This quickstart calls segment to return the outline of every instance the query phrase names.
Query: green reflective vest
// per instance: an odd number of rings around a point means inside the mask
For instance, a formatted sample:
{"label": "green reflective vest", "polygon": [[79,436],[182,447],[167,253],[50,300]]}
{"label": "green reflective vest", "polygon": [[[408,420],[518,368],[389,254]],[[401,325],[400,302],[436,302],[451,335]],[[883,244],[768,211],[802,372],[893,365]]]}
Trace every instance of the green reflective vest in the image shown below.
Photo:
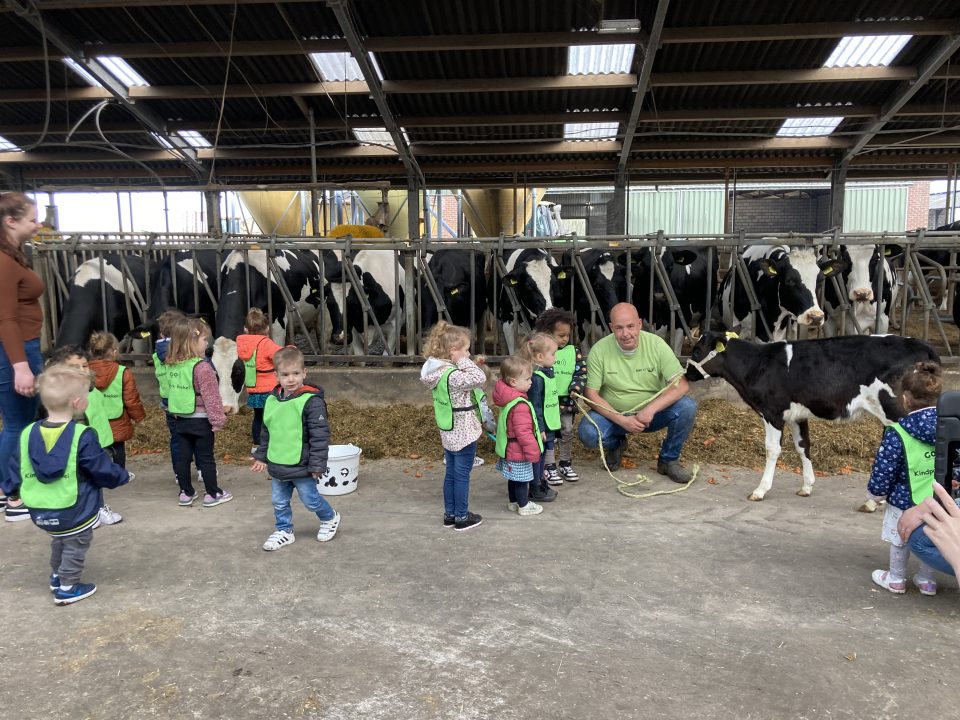
{"label": "green reflective vest", "polygon": [[94,430],[98,438],[99,443],[102,448],[108,447],[114,443],[114,438],[105,407],[106,403],[102,392],[96,388],[92,388],[88,395],[88,406],[85,413],[88,425]]}
{"label": "green reflective vest", "polygon": [[267,398],[264,408],[263,423],[267,428],[270,436],[268,444],[267,458],[269,462],[281,465],[299,465],[303,450],[303,412],[306,404],[313,397],[315,393],[305,392],[292,399],[282,401],[272,394]]}
{"label": "green reflective vest", "polygon": [[167,365],[168,399],[168,410],[171,414],[184,415],[190,415],[196,411],[196,392],[193,381],[194,368],[202,359],[195,357],[184,361]]}
{"label": "green reflective vest", "polygon": [[555,431],[561,429],[561,423],[559,405],[559,397],[556,384],[554,378],[548,377],[545,373],[540,370],[535,370],[534,373],[542,378],[544,385],[544,405],[543,412],[547,431]]}
{"label": "green reflective vest", "polygon": [[911,435],[898,423],[894,423],[891,427],[898,433],[904,445],[907,468],[907,475],[910,485],[912,500],[915,505],[920,503],[925,499],[933,496],[933,485],[935,477],[935,452],[934,445],[922,442]]}
{"label": "green reflective vest", "polygon": [[553,366],[555,386],[559,397],[569,397],[569,388],[572,382],[576,364],[576,349],[573,344],[569,344],[558,350],[555,357],[555,362]]}
{"label": "green reflective vest", "polygon": [[123,375],[126,369],[125,367],[121,365],[111,383],[101,392],[103,396],[103,408],[108,420],[119,419],[122,415],[124,410],[123,399]]}
{"label": "green reflective vest", "polygon": [[[72,507],[78,500],[77,455],[80,437],[86,426],[78,423],[74,424],[70,451],[62,477],[52,482],[45,483],[38,480],[29,457],[29,444],[30,432],[40,423],[32,423],[23,430],[20,436],[20,473],[21,481],[20,496],[27,507],[40,510],[58,510]],[[70,432],[66,428],[62,432]]]}
{"label": "green reflective vest", "polygon": [[168,366],[160,360],[156,351],[152,356],[155,373],[159,387],[159,394],[162,399],[166,400],[169,396],[168,381]]}
{"label": "green reflective vest", "polygon": [[[454,411],[449,389],[449,376],[457,368],[447,368],[442,374],[436,386],[432,391],[435,419],[439,429],[447,431],[452,430],[454,426]],[[471,393],[473,400],[473,404],[470,409],[474,409],[482,424],[483,419],[480,408],[480,404],[485,395],[480,388],[474,388]]]}
{"label": "green reflective vest", "polygon": [[506,404],[500,411],[497,422],[497,428],[495,446],[496,455],[501,458],[505,458],[508,440],[507,433],[507,421],[508,415],[515,405],[522,402],[528,406],[532,419],[533,429],[541,454],[543,453],[544,447],[543,441],[537,419],[532,404],[526,399],[518,396]]}
{"label": "green reflective vest", "polygon": [[258,372],[256,368],[256,362],[258,347],[264,341],[262,340],[257,343],[251,356],[249,359],[243,362],[245,372],[244,381],[245,387],[249,388],[254,387],[257,383],[257,376]]}

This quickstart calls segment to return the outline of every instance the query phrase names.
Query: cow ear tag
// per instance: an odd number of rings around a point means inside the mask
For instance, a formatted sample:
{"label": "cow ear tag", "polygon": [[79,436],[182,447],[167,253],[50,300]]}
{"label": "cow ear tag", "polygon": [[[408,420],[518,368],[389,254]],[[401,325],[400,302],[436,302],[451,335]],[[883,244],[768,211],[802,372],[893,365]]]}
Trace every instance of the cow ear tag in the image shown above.
{"label": "cow ear tag", "polygon": [[779,274],[778,273],[776,269],[771,265],[767,265],[764,269],[767,274],[771,276],[775,276]]}
{"label": "cow ear tag", "polygon": [[892,255],[892,251],[889,246],[884,246],[884,253],[883,253],[885,257],[890,257],[888,256]]}
{"label": "cow ear tag", "polygon": [[823,269],[822,272],[824,276],[828,276],[832,274],[834,271],[833,265],[829,265]]}
{"label": "cow ear tag", "polygon": [[459,288],[453,288],[450,292],[451,295],[455,295],[459,294]]}
{"label": "cow ear tag", "polygon": [[146,338],[150,337],[150,333],[146,331],[142,331],[140,334],[141,339],[142,338]]}
{"label": "cow ear tag", "polygon": [[715,346],[715,351],[719,353],[724,351],[725,347],[724,343],[718,340]]}
{"label": "cow ear tag", "polygon": [[514,278],[510,278],[509,280],[509,284],[512,286],[514,286],[518,284],[518,281]]}
{"label": "cow ear tag", "polygon": [[567,275],[565,271],[559,271],[557,275],[558,279],[562,280],[566,279]]}
{"label": "cow ear tag", "polygon": [[727,340],[735,339],[739,339],[739,337],[737,333],[731,331],[727,331],[725,334]]}

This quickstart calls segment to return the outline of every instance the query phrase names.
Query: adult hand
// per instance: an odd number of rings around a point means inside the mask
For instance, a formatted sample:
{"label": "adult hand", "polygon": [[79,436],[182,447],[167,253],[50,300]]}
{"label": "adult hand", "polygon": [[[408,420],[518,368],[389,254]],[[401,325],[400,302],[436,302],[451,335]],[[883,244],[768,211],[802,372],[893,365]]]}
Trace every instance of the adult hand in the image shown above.
{"label": "adult hand", "polygon": [[255,460],[252,464],[251,469],[256,472],[262,472],[266,470],[266,465],[263,461]]}
{"label": "adult hand", "polygon": [[627,416],[618,416],[617,423],[628,433],[634,434],[643,432],[647,426],[643,422],[638,419],[637,415],[631,415]]}
{"label": "adult hand", "polygon": [[903,542],[907,542],[914,530],[923,523],[923,516],[924,512],[921,506],[914,506],[904,511],[899,520],[897,526],[897,530]]}
{"label": "adult hand", "polygon": [[14,372],[14,388],[16,393],[26,397],[33,397],[36,393],[36,379],[27,362],[19,362],[13,364]]}
{"label": "adult hand", "polygon": [[924,519],[926,525],[925,534],[940,551],[944,558],[956,571],[960,571],[960,510],[951,496],[939,483],[934,483],[934,492],[943,504],[938,503],[932,498],[925,499],[921,507],[925,510]]}
{"label": "adult hand", "polygon": [[635,417],[644,427],[644,431],[653,421],[653,419],[656,412],[646,407],[636,413]]}

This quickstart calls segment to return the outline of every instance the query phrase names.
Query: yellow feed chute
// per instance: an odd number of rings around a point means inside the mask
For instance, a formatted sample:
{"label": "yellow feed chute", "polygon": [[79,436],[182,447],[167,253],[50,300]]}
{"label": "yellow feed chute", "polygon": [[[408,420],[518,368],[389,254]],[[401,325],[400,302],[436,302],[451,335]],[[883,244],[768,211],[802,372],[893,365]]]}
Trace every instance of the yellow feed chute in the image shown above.
{"label": "yellow feed chute", "polygon": [[495,237],[502,233],[509,235],[522,234],[531,217],[535,207],[533,200],[533,189],[503,189],[489,190],[469,189],[464,191],[463,212],[475,235],[479,237]]}
{"label": "yellow feed chute", "polygon": [[342,224],[334,227],[329,230],[326,236],[329,238],[340,238],[349,235],[355,238],[385,238],[384,234],[378,227],[369,225]]}
{"label": "yellow feed chute", "polygon": [[[312,235],[313,231],[309,208],[309,194],[296,191],[244,191],[238,193],[240,200],[259,226],[262,233],[268,235],[291,236]],[[303,233],[304,221],[306,229]]]}

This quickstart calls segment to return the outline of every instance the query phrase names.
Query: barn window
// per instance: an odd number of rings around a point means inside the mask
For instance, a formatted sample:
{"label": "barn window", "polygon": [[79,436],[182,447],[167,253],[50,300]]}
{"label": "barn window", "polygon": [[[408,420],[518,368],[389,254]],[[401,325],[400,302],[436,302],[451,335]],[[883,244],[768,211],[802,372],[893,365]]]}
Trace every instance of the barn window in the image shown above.
{"label": "barn window", "polygon": [[0,151],[22,151],[22,149],[13,143],[2,136],[0,136]]}
{"label": "barn window", "polygon": [[603,140],[616,140],[619,124],[618,123],[601,122],[597,123],[564,123],[564,138],[568,140],[590,140],[594,141]]}
{"label": "barn window", "polygon": [[611,44],[609,45],[593,45],[571,46],[568,52],[568,62],[567,75],[585,75],[619,73],[629,73],[632,66],[635,48],[635,44]]}
{"label": "barn window", "polygon": [[888,66],[895,58],[909,41],[913,35],[865,35],[861,36],[846,36],[841,39],[825,63],[823,67],[847,67]]}
{"label": "barn window", "polygon": [[[392,137],[385,127],[377,128],[355,128],[353,132],[358,141],[365,144],[394,146],[394,142]],[[410,140],[404,128],[400,128],[401,133],[408,146],[410,144]]]}
{"label": "barn window", "polygon": [[830,117],[819,117],[787,118],[776,133],[777,137],[802,137],[825,136],[830,135],[843,120],[843,116],[834,116]]}
{"label": "barn window", "polygon": [[194,148],[208,148],[212,147],[211,143],[200,133],[198,131],[190,130],[180,130],[176,132],[187,144]]}
{"label": "barn window", "polygon": [[343,81],[362,81],[364,78],[357,62],[349,52],[328,52],[326,53],[310,53],[309,57],[315,68],[323,80],[328,82]]}

